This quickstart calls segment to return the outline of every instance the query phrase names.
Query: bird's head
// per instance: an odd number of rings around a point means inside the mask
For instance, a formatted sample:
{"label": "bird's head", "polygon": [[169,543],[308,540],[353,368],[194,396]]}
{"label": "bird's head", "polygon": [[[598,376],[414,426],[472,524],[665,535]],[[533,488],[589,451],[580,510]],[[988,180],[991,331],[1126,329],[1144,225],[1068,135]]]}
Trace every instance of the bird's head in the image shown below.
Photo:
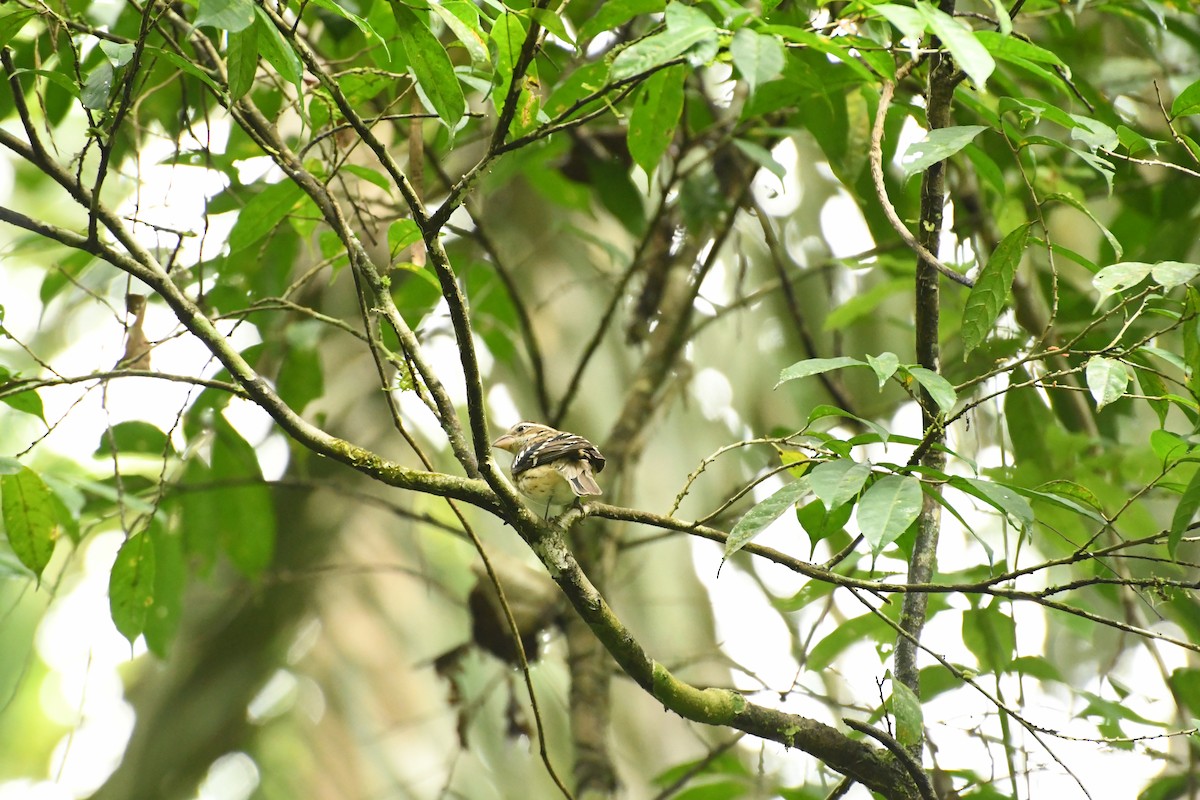
{"label": "bird's head", "polygon": [[516,453],[523,449],[529,443],[548,434],[558,433],[554,428],[534,422],[522,421],[512,426],[507,432],[492,443],[492,447],[504,450],[512,453]]}

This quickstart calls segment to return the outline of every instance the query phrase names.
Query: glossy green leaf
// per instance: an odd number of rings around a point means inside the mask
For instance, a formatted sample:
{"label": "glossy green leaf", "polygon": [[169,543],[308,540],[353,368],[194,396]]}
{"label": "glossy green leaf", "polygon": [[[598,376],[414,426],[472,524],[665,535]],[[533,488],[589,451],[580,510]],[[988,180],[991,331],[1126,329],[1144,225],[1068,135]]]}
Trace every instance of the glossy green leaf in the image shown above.
{"label": "glossy green leaf", "polygon": [[1011,294],[1012,283],[1029,239],[1030,223],[1024,223],[1005,236],[997,246],[991,257],[980,272],[967,298],[963,311],[962,334],[965,357],[986,339],[1000,313],[1007,304]]}
{"label": "glossy green leaf", "polygon": [[982,89],[995,68],[995,61],[971,31],[948,14],[933,5],[917,0],[916,7],[927,23],[929,31],[940,39],[942,43],[950,52],[956,63],[978,88]]}
{"label": "glossy green leaf", "polygon": [[827,461],[815,466],[808,475],[813,494],[822,501],[827,509],[834,510],[856,497],[871,474],[871,467],[869,463],[861,463],[848,458]]}
{"label": "glossy green leaf", "polygon": [[1099,356],[1095,356],[1086,363],[1085,374],[1088,388],[1096,402],[1098,411],[1125,395],[1130,377],[1129,369],[1123,362]]}
{"label": "glossy green leaf", "polygon": [[872,8],[882,15],[893,25],[898,29],[905,38],[918,39],[924,35],[928,25],[927,20],[919,11],[912,7],[893,4],[878,4]]}
{"label": "glossy green leaf", "polygon": [[448,2],[430,4],[430,8],[438,15],[467,51],[473,64],[480,66],[490,63],[486,38],[480,26],[479,13],[474,5],[463,0],[452,0]]}
{"label": "glossy green leaf", "polygon": [[257,39],[260,54],[279,74],[282,78],[296,88],[297,96],[304,97],[305,91],[302,80],[303,69],[299,59],[295,52],[261,7],[255,6],[258,18],[255,24],[258,28]]}
{"label": "glossy green leaf", "polygon": [[385,41],[367,20],[353,13],[334,0],[310,0],[315,5],[321,7],[349,22],[355,26],[370,44],[380,44],[383,48],[385,53],[390,57],[390,52]]}
{"label": "glossy green leaf", "polygon": [[1170,112],[1172,118],[1200,113],[1200,80],[1195,80],[1176,96],[1172,103]]}
{"label": "glossy green leaf", "polygon": [[881,390],[885,384],[896,372],[899,366],[899,358],[893,352],[883,352],[877,356],[873,356],[869,354],[865,356],[867,362],[875,373]]}
{"label": "glossy green leaf", "polygon": [[699,46],[705,49],[715,48],[719,31],[712,21],[696,7],[688,6],[677,1],[667,5],[665,14],[666,30],[636,42],[620,52],[612,62],[611,75],[612,80],[623,80],[649,71],[678,57]]}
{"label": "glossy green leaf", "polygon": [[737,522],[726,540],[724,558],[727,559],[737,552],[811,490],[806,476],[784,486],[750,510]]}
{"label": "glossy green leaf", "polygon": [[784,49],[779,39],[775,36],[757,33],[749,28],[741,28],[734,35],[730,45],[730,52],[734,65],[746,83],[751,93],[760,85],[778,76],[783,69],[785,56]]}
{"label": "glossy green leaf", "polygon": [[411,219],[398,219],[390,225],[388,231],[388,241],[389,251],[395,256],[404,249],[421,240],[422,236],[418,225]]}
{"label": "glossy green leaf", "polygon": [[131,43],[120,43],[104,40],[99,41],[99,48],[114,68],[119,68],[125,66],[132,59],[135,52],[135,46]]}
{"label": "glossy green leaf", "polygon": [[666,6],[665,0],[607,0],[596,5],[595,14],[580,27],[578,38],[581,42],[589,40],[600,33],[620,26],[641,15],[663,12]]}
{"label": "glossy green leaf", "polygon": [[0,396],[0,401],[18,411],[37,417],[46,423],[43,404],[40,396],[36,390],[31,389],[26,391]]}
{"label": "glossy green leaf", "polygon": [[943,413],[948,413],[955,405],[957,401],[957,395],[952,385],[943,377],[937,373],[922,367],[912,366],[902,367],[930,396]]}
{"label": "glossy green leaf", "polygon": [[407,6],[400,2],[389,2],[396,22],[399,39],[405,50],[413,76],[432,105],[432,109],[451,130],[455,129],[466,110],[466,101],[452,63],[445,49],[423,20]]}
{"label": "glossy green leaf", "polygon": [[904,533],[917,518],[922,506],[922,492],[919,480],[910,476],[887,475],[874,482],[860,498],[856,514],[856,520],[861,532],[871,548],[873,554],[877,555]]}
{"label": "glossy green leaf", "polygon": [[129,537],[119,549],[110,575],[109,588],[110,611],[117,630],[132,643],[143,633],[148,615],[154,603],[155,567],[155,548],[148,534],[142,532]]}
{"label": "glossy green leaf", "polygon": [[986,126],[976,125],[967,125],[941,128],[928,131],[923,139],[910,145],[901,159],[901,167],[905,177],[924,171],[931,166],[948,158],[961,150],[983,131],[987,130]]}
{"label": "glossy green leaf", "polygon": [[233,33],[243,30],[253,24],[255,19],[255,8],[252,0],[199,0],[199,7],[195,23],[197,28],[208,26]]}
{"label": "glossy green leaf", "polygon": [[18,472],[0,475],[0,509],[10,546],[21,563],[40,577],[52,556],[60,531],[50,490],[38,475],[27,467],[22,467]]}
{"label": "glossy green leaf", "polygon": [[805,359],[782,370],[776,388],[786,382],[826,372],[831,370],[854,366],[866,366],[866,363],[858,359],[845,356],[838,357]]}
{"label": "glossy green leaf", "polygon": [[634,161],[649,175],[653,175],[661,159],[673,140],[683,107],[684,83],[689,71],[682,64],[660,70],[646,80],[635,96],[627,128],[627,146]]}
{"label": "glossy green leaf", "polygon": [[249,26],[239,32],[231,33],[228,38],[227,68],[229,93],[232,100],[237,100],[244,96],[252,87],[258,63],[259,52],[258,43],[258,26]]}

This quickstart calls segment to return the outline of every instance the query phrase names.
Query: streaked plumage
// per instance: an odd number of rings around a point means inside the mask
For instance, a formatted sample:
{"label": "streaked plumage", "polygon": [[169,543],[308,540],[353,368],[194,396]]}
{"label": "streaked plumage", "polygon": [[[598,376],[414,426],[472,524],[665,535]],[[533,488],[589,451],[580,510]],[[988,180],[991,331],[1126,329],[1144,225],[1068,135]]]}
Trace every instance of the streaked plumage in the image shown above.
{"label": "streaked plumage", "polygon": [[560,431],[538,423],[519,422],[491,445],[514,454],[511,472],[514,484],[521,493],[538,505],[565,504],[576,498],[603,494],[593,475],[604,469],[605,458],[596,447],[584,438],[575,434]]}

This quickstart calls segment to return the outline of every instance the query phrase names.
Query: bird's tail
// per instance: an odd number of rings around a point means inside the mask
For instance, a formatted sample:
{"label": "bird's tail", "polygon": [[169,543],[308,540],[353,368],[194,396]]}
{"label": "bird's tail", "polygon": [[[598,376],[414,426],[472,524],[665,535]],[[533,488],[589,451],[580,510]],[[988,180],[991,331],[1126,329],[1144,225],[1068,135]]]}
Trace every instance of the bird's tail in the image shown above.
{"label": "bird's tail", "polygon": [[564,474],[576,495],[581,497],[595,495],[601,495],[602,491],[594,479],[590,467],[585,464],[572,464],[564,470]]}

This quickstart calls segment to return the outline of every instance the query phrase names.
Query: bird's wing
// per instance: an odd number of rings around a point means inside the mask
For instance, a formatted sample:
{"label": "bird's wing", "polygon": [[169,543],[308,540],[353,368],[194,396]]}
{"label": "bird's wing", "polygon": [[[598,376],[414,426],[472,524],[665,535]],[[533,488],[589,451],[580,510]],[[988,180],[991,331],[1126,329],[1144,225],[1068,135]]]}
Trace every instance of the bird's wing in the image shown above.
{"label": "bird's wing", "polygon": [[515,475],[534,467],[561,459],[586,461],[593,470],[599,472],[604,468],[605,458],[596,447],[583,437],[568,433],[558,433],[530,444],[517,454],[512,465],[512,473]]}

